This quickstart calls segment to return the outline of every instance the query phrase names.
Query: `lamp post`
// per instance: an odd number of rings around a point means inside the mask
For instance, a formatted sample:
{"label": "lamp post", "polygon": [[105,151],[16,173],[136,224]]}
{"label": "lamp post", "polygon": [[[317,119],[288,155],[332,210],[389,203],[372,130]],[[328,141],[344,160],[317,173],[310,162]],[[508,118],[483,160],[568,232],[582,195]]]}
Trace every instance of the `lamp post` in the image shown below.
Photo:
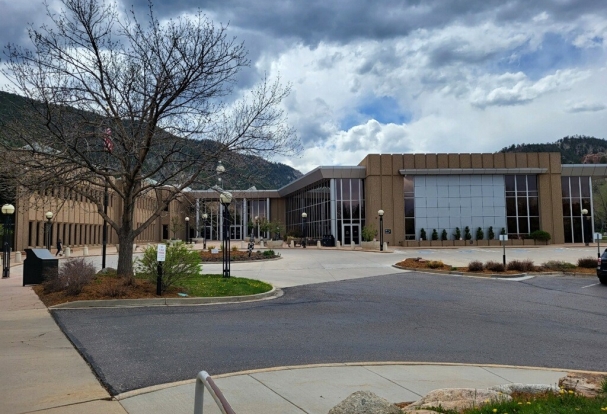
{"label": "lamp post", "polygon": [[218,160],[218,164],[216,168],[216,172],[218,176],[218,183],[219,187],[223,189],[223,187],[221,175],[224,173],[225,173],[225,168],[220,160],[219,162]]}
{"label": "lamp post", "polygon": [[2,278],[10,278],[10,246],[9,239],[10,217],[15,211],[15,207],[10,204],[4,204],[1,209],[2,213],[5,215],[5,219],[3,231],[3,269]]}
{"label": "lamp post", "polygon": [[380,251],[382,251],[384,250],[383,245],[383,220],[384,210],[380,209],[378,212],[380,224],[380,231],[379,229],[380,235]]}
{"label": "lamp post", "polygon": [[301,216],[302,216],[303,238],[302,245],[303,248],[306,248],[307,238],[307,213],[305,212],[303,212]]}
{"label": "lamp post", "polygon": [[229,210],[229,206],[232,200],[232,194],[228,192],[221,192],[220,195],[220,201],[224,208],[223,217],[223,278],[230,278],[230,240],[229,229],[230,223]]}
{"label": "lamp post", "polygon": [[104,216],[102,232],[102,263],[101,265],[102,269],[106,269],[106,264],[107,242],[108,237],[107,230],[107,222],[105,218],[107,216],[108,202],[108,184],[106,179],[104,186],[103,210]]}
{"label": "lamp post", "polygon": [[47,250],[51,251],[51,225],[52,227],[51,221],[53,217],[53,212],[49,211],[45,213],[45,216],[47,220],[46,227],[46,246]]}
{"label": "lamp post", "polygon": [[582,224],[582,239],[585,244],[585,246],[589,246],[589,242],[587,239],[587,229],[589,221],[588,210],[584,208],[581,211],[583,217]]}
{"label": "lamp post", "polygon": [[202,215],[203,223],[203,249],[206,250],[206,231],[208,214],[207,213],[203,213]]}
{"label": "lamp post", "polygon": [[186,230],[185,239],[186,244],[189,244],[189,217],[185,217],[186,226]]}

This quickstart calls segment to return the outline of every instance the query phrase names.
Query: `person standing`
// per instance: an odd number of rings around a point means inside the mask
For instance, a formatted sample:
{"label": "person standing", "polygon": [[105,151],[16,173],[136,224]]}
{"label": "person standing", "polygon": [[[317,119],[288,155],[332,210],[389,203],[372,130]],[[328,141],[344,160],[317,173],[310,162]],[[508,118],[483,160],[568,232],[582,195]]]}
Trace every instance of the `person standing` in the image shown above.
{"label": "person standing", "polygon": [[63,256],[63,246],[62,241],[63,240],[59,239],[57,241],[57,249],[56,256],[60,255]]}

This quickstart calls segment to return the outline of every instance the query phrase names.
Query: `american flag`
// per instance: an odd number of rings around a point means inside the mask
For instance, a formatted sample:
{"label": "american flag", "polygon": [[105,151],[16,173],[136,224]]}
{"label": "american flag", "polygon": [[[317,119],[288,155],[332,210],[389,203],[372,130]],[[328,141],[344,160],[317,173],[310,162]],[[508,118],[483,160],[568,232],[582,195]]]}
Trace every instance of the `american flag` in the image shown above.
{"label": "american flag", "polygon": [[111,153],[113,150],[114,146],[113,142],[111,138],[112,131],[111,128],[106,128],[104,132],[104,139],[103,137],[104,143],[104,149],[109,152]]}

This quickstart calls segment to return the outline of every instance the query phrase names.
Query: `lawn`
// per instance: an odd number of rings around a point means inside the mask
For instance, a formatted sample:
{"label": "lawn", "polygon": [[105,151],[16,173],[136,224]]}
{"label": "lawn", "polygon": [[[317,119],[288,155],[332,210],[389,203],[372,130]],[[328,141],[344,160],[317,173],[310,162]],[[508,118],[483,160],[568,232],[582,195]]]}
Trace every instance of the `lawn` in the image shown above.
{"label": "lawn", "polygon": [[272,286],[264,282],[252,279],[232,277],[223,279],[222,275],[212,274],[204,274],[199,276],[191,277],[179,282],[180,286],[189,296],[200,297],[210,297],[231,296],[252,295],[267,292],[271,290]]}

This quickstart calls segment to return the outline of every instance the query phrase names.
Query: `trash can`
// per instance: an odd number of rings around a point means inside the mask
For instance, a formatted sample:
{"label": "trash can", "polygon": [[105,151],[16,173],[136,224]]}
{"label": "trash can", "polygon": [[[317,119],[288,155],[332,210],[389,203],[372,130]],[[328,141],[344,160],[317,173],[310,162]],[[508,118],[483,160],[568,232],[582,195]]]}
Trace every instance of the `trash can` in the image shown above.
{"label": "trash can", "polygon": [[23,267],[23,286],[33,284],[41,284],[48,275],[57,276],[58,274],[58,259],[54,256],[46,249],[25,249],[26,255]]}
{"label": "trash can", "polygon": [[333,235],[331,234],[326,234],[328,235],[323,235],[321,242],[321,245],[324,247],[335,247],[335,239]]}

